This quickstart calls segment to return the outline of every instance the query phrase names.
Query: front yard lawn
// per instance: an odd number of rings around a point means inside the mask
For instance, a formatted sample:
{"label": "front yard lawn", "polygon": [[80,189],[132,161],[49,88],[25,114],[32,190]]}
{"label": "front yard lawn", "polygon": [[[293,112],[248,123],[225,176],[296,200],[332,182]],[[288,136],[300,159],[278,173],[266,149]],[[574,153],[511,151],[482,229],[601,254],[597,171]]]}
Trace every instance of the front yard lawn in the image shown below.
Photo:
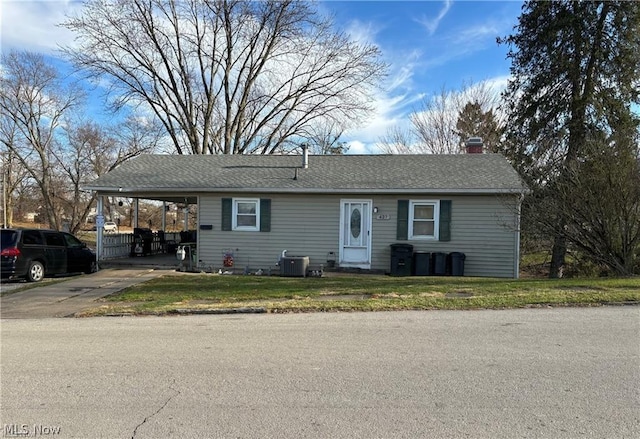
{"label": "front yard lawn", "polygon": [[557,280],[525,279],[518,280],[462,277],[396,277],[369,275],[332,275],[320,278],[290,278],[261,276],[195,275],[173,274],[163,276],[135,286],[103,299],[101,306],[82,315],[145,314],[166,314],[181,312],[243,308],[257,308],[269,312],[364,311],[440,309],[494,309],[536,306],[592,306],[605,304],[640,303],[640,278],[565,279]]}

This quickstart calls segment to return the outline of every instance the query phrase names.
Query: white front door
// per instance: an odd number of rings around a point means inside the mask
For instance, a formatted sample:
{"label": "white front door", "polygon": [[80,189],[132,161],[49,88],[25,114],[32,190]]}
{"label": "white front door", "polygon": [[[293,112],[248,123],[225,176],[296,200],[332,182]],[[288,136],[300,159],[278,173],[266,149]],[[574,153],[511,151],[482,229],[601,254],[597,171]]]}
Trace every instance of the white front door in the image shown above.
{"label": "white front door", "polygon": [[371,265],[371,200],[341,200],[341,206],[340,249],[339,262],[340,266],[369,269]]}

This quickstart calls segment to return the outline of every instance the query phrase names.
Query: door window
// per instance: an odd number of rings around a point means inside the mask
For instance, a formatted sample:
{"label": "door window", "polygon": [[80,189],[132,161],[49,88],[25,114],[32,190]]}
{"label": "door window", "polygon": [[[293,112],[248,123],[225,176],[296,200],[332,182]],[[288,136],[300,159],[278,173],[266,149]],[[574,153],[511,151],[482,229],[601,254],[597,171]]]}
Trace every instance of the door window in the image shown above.
{"label": "door window", "polygon": [[82,248],[84,245],[81,241],[72,235],[65,233],[63,234],[66,244],[66,246],[70,248]]}
{"label": "door window", "polygon": [[344,204],[344,219],[343,230],[344,228],[343,241],[344,245],[350,247],[365,247],[367,241],[366,230],[368,218],[367,215],[366,203],[356,202],[348,202]]}
{"label": "door window", "polygon": [[360,209],[356,207],[352,210],[351,215],[350,226],[351,234],[352,238],[357,239],[360,237],[361,229],[361,214]]}
{"label": "door window", "polygon": [[45,238],[47,246],[52,246],[65,247],[65,243],[64,239],[60,233],[50,232],[45,232]]}

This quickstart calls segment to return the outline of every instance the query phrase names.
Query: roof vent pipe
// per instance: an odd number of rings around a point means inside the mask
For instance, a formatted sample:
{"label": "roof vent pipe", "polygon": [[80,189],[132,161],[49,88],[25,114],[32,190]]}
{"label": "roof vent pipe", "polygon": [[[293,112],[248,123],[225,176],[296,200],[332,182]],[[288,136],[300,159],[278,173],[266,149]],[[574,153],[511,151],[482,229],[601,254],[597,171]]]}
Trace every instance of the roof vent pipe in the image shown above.
{"label": "roof vent pipe", "polygon": [[303,144],[302,147],[303,156],[302,157],[303,159],[302,166],[304,169],[308,169],[309,165],[309,159],[308,146],[305,144]]}
{"label": "roof vent pipe", "polygon": [[483,152],[483,141],[481,137],[470,137],[465,143],[466,153],[469,154],[482,154]]}

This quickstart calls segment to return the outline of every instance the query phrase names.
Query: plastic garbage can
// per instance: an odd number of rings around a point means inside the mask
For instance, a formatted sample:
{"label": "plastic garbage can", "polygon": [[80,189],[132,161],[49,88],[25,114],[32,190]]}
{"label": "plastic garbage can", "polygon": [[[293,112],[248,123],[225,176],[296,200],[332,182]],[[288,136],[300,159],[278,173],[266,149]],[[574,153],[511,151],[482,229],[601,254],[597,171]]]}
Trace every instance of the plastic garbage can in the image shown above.
{"label": "plastic garbage can", "polygon": [[391,244],[391,263],[390,272],[391,276],[409,276],[412,274],[413,264],[413,245],[407,244]]}
{"label": "plastic garbage can", "polygon": [[464,276],[464,262],[466,258],[465,254],[460,252],[453,252],[449,254],[450,264],[450,274],[453,276]]}
{"label": "plastic garbage can", "polygon": [[423,251],[414,252],[413,260],[414,258],[414,270],[413,274],[417,276],[426,276],[431,275],[431,253]]}
{"label": "plastic garbage can", "polygon": [[446,273],[446,254],[441,252],[432,253],[432,266],[433,264],[432,274],[438,276],[444,276]]}

